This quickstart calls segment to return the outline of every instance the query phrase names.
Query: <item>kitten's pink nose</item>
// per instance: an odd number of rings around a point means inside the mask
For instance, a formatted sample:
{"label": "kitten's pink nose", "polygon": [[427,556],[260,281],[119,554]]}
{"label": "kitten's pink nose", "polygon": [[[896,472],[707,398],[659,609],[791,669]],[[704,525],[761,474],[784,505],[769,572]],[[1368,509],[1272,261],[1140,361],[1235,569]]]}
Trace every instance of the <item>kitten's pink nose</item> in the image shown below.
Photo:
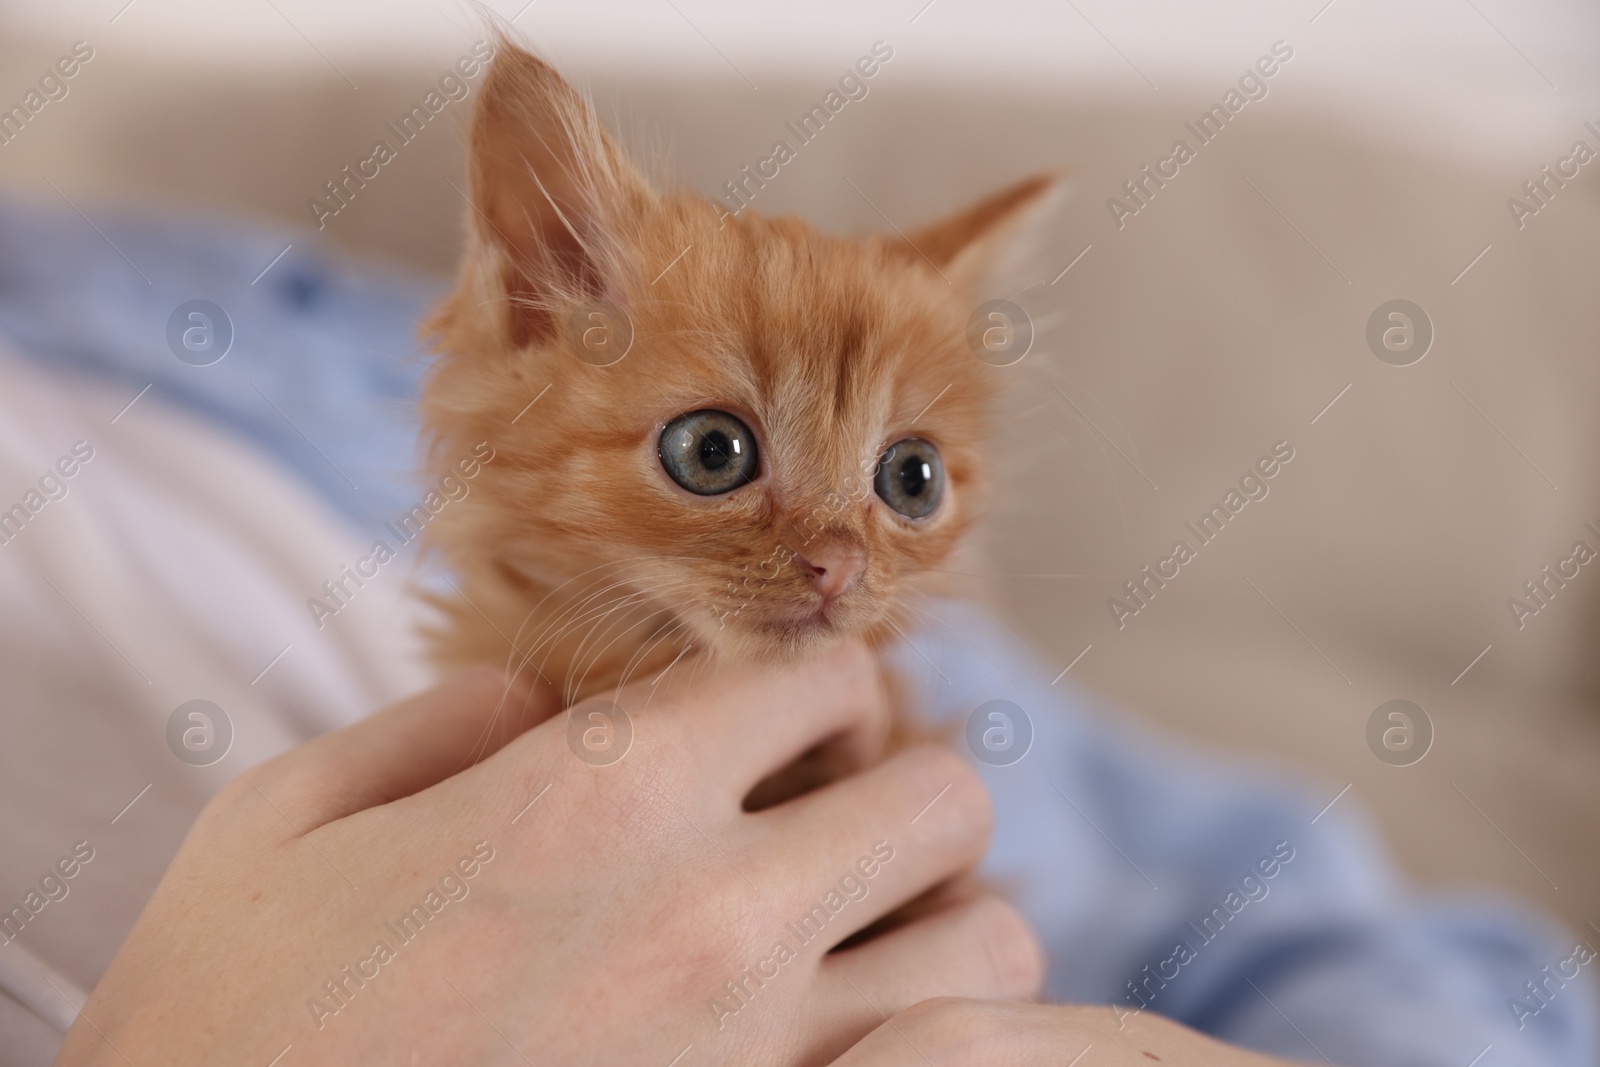
{"label": "kitten's pink nose", "polygon": [[866,557],[863,547],[855,541],[834,537],[819,541],[808,547],[805,553],[796,557],[798,563],[812,578],[825,603],[832,601],[857,581],[865,569]]}

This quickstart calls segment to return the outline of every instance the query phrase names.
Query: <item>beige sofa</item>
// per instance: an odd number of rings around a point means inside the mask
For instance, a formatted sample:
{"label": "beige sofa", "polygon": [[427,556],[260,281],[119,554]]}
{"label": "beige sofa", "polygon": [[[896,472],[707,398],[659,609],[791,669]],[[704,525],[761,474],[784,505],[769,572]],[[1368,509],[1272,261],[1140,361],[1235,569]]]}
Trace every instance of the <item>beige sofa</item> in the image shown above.
{"label": "beige sofa", "polygon": [[[1408,868],[1430,883],[1499,885],[1544,903],[1578,928],[1600,913],[1600,655],[1600,563],[1551,582],[1579,540],[1600,552],[1600,461],[1597,269],[1600,265],[1600,184],[1587,166],[1519,228],[1505,202],[1568,149],[1474,165],[1381,139],[1284,91],[1244,109],[1129,216],[1106,203],[1165,156],[1217,94],[1165,87],[1156,106],[1081,103],[882,79],[762,191],[756,210],[802,213],[829,228],[907,226],[1034,168],[1070,167],[1073,191],[1035,259],[1004,292],[1028,309],[1040,331],[1032,352],[1006,373],[1017,385],[995,458],[1000,490],[986,537],[989,595],[1047,662],[1118,709],[1208,745],[1254,753],[1285,768],[1318,795],[1374,811]],[[311,67],[278,77],[217,66],[186,68],[106,50],[94,60],[102,86],[51,106],[0,159],[5,189],[53,198],[48,178],[82,206],[146,201],[194,211],[245,212],[284,227],[285,240],[320,241],[434,271],[448,268],[458,242],[461,105],[452,105],[318,234],[306,203],[439,76],[431,66],[355,69],[362,91],[346,93],[332,69]],[[629,142],[708,195],[758,157],[827,86],[764,79],[760,95],[731,93],[720,80],[594,78],[588,86]],[[1435,333],[1426,357],[1408,367],[1382,362],[1367,342],[1368,317],[1394,298],[1421,306]],[[1391,766],[1368,746],[1368,719],[1391,698],[1414,701],[1432,723],[1432,748],[1413,766]],[[1230,510],[1229,490],[1281,441],[1293,450],[1258,498]],[[11,41],[4,69],[28,69],[50,49]],[[1229,521],[1206,544],[1188,527],[1220,503]],[[1507,605],[1542,580],[1547,602],[1535,615]],[[1195,558],[1166,565],[1181,538]],[[1570,137],[1600,140],[1576,121]],[[1124,591],[1141,579],[1143,605]]]}

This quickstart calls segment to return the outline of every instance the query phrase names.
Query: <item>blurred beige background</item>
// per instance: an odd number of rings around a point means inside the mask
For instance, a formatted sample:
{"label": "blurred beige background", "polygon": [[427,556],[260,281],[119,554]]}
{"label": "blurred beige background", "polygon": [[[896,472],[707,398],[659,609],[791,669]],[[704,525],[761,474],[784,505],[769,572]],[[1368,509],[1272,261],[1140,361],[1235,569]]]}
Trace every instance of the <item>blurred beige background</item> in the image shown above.
{"label": "blurred beige background", "polygon": [[[825,4],[786,14],[723,3],[508,4],[496,9],[586,88],[630,145],[678,180],[709,195],[752,163],[878,39],[896,56],[756,200],[756,211],[802,213],[828,229],[908,227],[1035,168],[1070,168],[1073,194],[1003,295],[1029,310],[1040,336],[1020,364],[995,465],[1000,477],[985,583],[997,605],[1054,669],[1109,698],[1112,707],[1210,745],[1263,755],[1331,800],[1372,810],[1409,869],[1433,885],[1497,884],[1544,903],[1578,929],[1600,919],[1600,561],[1586,566],[1519,630],[1506,602],[1583,540],[1599,552],[1599,359],[1600,164],[1586,166],[1519,229],[1505,203],[1582,139],[1599,151],[1600,71],[1592,60],[1600,13],[1573,3],[1532,10],[1503,3],[1132,5]],[[471,8],[447,3],[202,5],[171,0],[0,9],[0,102],[9,104],[78,39],[97,54],[0,155],[0,190],[97,211],[134,203],[186,214],[244,213],[306,241],[443,273],[459,245],[462,105],[452,105],[318,233],[306,203],[429,89],[478,34]],[[1296,454],[1255,501],[1120,630],[1106,602],[1155,562],[1279,440]],[[1277,40],[1295,50],[1256,99],[1119,230],[1106,203],[1177,140]],[[1364,340],[1369,315],[1396,297],[1419,304],[1436,333],[1425,359],[1404,368],[1381,363]],[[1430,752],[1411,767],[1382,763],[1366,741],[1373,709],[1396,697],[1420,704],[1436,732]]]}

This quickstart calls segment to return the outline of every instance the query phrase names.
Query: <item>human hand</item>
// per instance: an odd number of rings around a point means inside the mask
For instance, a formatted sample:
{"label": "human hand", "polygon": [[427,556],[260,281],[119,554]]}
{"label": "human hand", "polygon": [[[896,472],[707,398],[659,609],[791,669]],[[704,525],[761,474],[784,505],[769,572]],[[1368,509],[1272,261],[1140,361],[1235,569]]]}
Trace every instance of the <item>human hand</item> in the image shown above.
{"label": "human hand", "polygon": [[922,1002],[887,1021],[833,1063],[832,1067],[1063,1067],[1091,1048],[1093,1067],[1150,1067],[1158,1062],[1186,1067],[1290,1067],[1290,1062],[1228,1045],[1153,1013],[1120,1012],[1108,1006],[1066,1006],[990,1002],[944,998]]}
{"label": "human hand", "polygon": [[633,719],[633,747],[619,763],[595,767],[568,748],[568,719],[547,690],[504,685],[490,670],[426,693],[248,771],[208,803],[66,1041],[57,1064],[325,1063],[670,1063],[691,1045],[695,1063],[823,1063],[892,1013],[932,996],[1027,997],[1040,981],[1039,952],[1019,917],[994,897],[971,900],[842,952],[827,949],[977,860],[987,843],[991,809],[975,774],[953,754],[931,746],[907,751],[868,771],[754,815],[739,803],[753,785],[823,740],[842,735],[869,750],[888,720],[875,661],[855,646],[808,664],[634,684],[615,698]]}

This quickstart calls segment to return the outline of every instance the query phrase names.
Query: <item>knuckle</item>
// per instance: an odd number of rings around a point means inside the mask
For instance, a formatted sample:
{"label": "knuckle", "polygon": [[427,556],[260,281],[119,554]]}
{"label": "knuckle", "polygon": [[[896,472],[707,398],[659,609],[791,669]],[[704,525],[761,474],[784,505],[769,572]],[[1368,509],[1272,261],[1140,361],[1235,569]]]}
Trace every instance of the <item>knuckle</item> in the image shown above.
{"label": "knuckle", "polygon": [[558,769],[550,776],[533,766],[522,772],[521,794],[532,797],[550,780],[560,787],[551,791],[552,805],[572,827],[586,827],[595,834],[622,843],[642,860],[652,860],[683,843],[683,819],[673,810],[694,809],[689,796],[689,779],[681,761],[658,750],[649,760],[626,758],[612,765],[594,766],[564,749],[551,760]]}
{"label": "knuckle", "polygon": [[513,727],[512,736],[548,716],[557,704],[553,690],[534,673],[527,670],[514,670],[490,664],[476,664],[465,668],[448,683],[452,688],[451,699],[468,707],[495,708],[495,718]]}
{"label": "knuckle", "polygon": [[247,797],[251,795],[261,773],[260,768],[251,768],[239,774],[225,784],[203,805],[201,819],[209,823],[224,818],[240,809]]}
{"label": "knuckle", "polygon": [[953,790],[966,788],[968,782],[976,778],[964,762],[946,746],[930,743],[916,744],[904,752],[903,761],[906,773],[914,778],[918,784],[927,785],[938,783],[939,789],[949,784]]}
{"label": "knuckle", "polygon": [[994,823],[993,805],[987,790],[971,765],[947,746],[929,744],[916,746],[904,754],[906,772],[914,788],[930,797],[947,790],[928,814],[937,813],[939,822],[957,834],[971,837],[985,847],[992,834]]}
{"label": "knuckle", "polygon": [[680,871],[679,877],[682,893],[666,895],[653,901],[652,906],[658,913],[651,923],[652,928],[692,931],[703,952],[724,966],[745,958],[763,933],[765,912],[751,901],[748,889],[725,865],[719,868],[708,865]]}
{"label": "knuckle", "polygon": [[202,833],[237,832],[240,825],[267,828],[274,834],[284,824],[269,802],[290,803],[306,789],[304,772],[292,751],[245,770],[229,781],[205,803],[195,824],[197,830]]}
{"label": "knuckle", "polygon": [[277,794],[293,786],[299,776],[298,763],[295,752],[291,750],[245,770],[230,781],[213,797],[211,803],[235,809],[247,799],[259,799],[255,794],[262,792]]}
{"label": "knuckle", "polygon": [[681,872],[675,893],[648,895],[638,900],[640,926],[654,933],[639,945],[633,959],[619,965],[644,986],[667,982],[698,998],[731,979],[736,982],[745,977],[745,969],[760,961],[771,944],[772,917],[751,901],[747,886],[736,886],[712,868]]}
{"label": "knuckle", "polygon": [[571,715],[573,708],[584,709],[583,715],[596,710],[607,716],[618,710],[629,721],[634,743],[676,758],[685,756],[703,748],[705,722],[704,709],[726,700],[730,684],[726,672],[698,678],[699,690],[668,690],[665,683],[660,691],[635,688],[649,683],[636,683],[626,689],[590,697],[562,711],[561,716]]}
{"label": "knuckle", "polygon": [[923,1001],[900,1013],[895,1020],[913,1045],[925,1054],[938,1057],[934,1062],[954,1064],[971,1062],[964,1056],[984,1048],[998,1027],[990,1006],[982,1001],[960,998],[942,997]]}
{"label": "knuckle", "polygon": [[986,895],[973,902],[971,918],[975,934],[982,948],[987,969],[986,974],[993,987],[994,995],[1004,998],[1030,997],[1037,994],[1045,977],[1044,955],[1033,932],[1021,914],[1010,904],[998,896]]}
{"label": "knuckle", "polygon": [[959,801],[962,808],[972,813],[973,821],[980,830],[985,844],[989,840],[994,824],[994,812],[992,800],[987,789],[971,764],[948,748],[940,748],[950,770],[953,796]]}
{"label": "knuckle", "polygon": [[[685,724],[681,716],[660,715],[641,724],[636,720],[634,745],[640,759],[626,759],[619,765],[627,769],[629,780],[623,788],[632,796],[654,798],[658,803],[663,796],[683,810],[699,813],[715,791],[712,787],[720,777],[720,771],[709,769],[704,761],[705,740]],[[603,771],[613,768],[597,768]]]}
{"label": "knuckle", "polygon": [[886,752],[892,750],[906,726],[906,719],[896,716],[896,709],[905,705],[896,698],[892,685],[893,679],[875,658],[867,658],[865,670],[844,680],[840,698],[835,703],[842,733],[863,766],[881,762]]}

